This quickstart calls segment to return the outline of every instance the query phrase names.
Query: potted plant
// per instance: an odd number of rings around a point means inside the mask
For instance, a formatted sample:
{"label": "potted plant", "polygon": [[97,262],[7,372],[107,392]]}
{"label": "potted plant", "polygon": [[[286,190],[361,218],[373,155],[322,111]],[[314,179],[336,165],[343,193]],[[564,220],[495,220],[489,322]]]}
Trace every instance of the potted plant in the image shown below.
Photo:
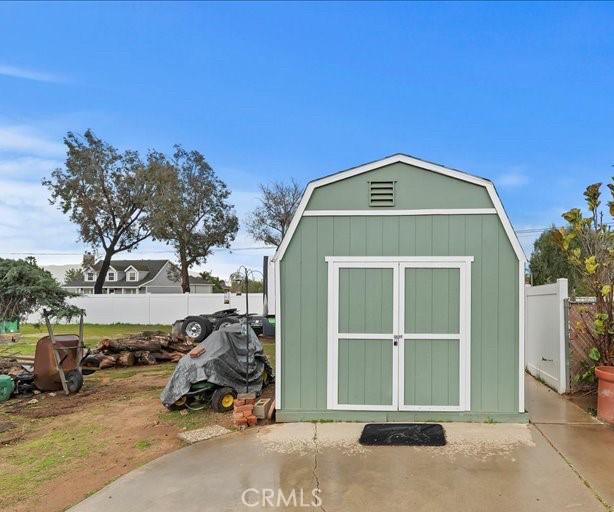
{"label": "potted plant", "polygon": [[[563,214],[563,218],[568,222],[568,226],[554,231],[554,236],[567,255],[570,262],[576,269],[581,280],[594,293],[596,302],[593,307],[586,309],[589,319],[585,318],[586,330],[593,343],[585,363],[585,371],[578,376],[581,381],[592,382],[598,379],[598,394],[597,415],[604,420],[614,423],[614,234],[610,222],[604,221],[604,211],[599,208],[601,204],[601,182],[587,186],[584,195],[590,215],[585,217],[577,207]],[[613,199],[608,202],[608,214],[614,218],[614,183],[607,184]]]}
{"label": "potted plant", "polygon": [[598,402],[597,409],[599,417],[607,422],[614,423],[614,366],[599,366],[595,368],[595,373],[598,380]]}

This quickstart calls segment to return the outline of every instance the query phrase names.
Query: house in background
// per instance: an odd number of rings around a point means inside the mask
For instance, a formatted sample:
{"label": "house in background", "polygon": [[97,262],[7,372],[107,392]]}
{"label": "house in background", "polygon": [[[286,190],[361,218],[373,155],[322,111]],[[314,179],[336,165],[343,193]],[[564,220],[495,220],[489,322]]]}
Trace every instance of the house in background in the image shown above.
{"label": "house in background", "polygon": [[[130,294],[153,293],[159,294],[170,293],[181,293],[181,283],[177,267],[169,260],[113,260],[107,273],[102,293],[109,294]],[[92,294],[102,264],[101,260],[90,266],[85,266],[83,270],[83,280],[73,280],[64,285],[64,289],[81,294]],[[213,284],[206,282],[203,278],[190,276],[190,293],[213,293]]]}

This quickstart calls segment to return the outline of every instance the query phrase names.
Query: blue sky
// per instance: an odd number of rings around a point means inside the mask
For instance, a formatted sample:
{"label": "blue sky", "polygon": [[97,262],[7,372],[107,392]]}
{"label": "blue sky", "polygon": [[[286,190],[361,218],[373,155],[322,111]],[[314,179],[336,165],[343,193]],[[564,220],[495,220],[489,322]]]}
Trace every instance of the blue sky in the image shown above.
{"label": "blue sky", "polygon": [[[201,151],[231,188],[238,213],[243,218],[255,205],[258,182],[292,177],[302,182],[400,151],[493,179],[517,231],[543,227],[559,221],[562,210],[581,205],[581,193],[587,183],[607,180],[614,172],[614,3],[354,3],[140,3],[77,3],[0,3],[0,257],[10,252],[34,252],[42,263],[78,262],[83,245],[76,242],[75,228],[48,204],[39,179],[63,161],[62,135],[69,130],[81,132],[90,127],[101,137],[121,148],[170,150],[175,142]],[[204,267],[226,276],[241,263],[259,266],[263,250],[215,253]],[[145,243],[138,254],[163,256],[164,245]],[[260,246],[241,232],[235,247]],[[529,252],[533,235],[522,234],[521,240]]]}

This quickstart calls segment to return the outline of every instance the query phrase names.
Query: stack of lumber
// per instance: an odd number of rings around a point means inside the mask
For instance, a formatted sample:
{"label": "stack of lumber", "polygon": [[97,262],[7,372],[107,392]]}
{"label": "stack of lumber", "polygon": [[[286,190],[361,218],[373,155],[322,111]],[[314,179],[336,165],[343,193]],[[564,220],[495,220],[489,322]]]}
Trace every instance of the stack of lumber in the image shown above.
{"label": "stack of lumber", "polygon": [[88,359],[89,361],[93,359],[98,362],[98,368],[103,369],[117,366],[152,365],[162,362],[176,362],[196,345],[188,339],[182,340],[174,340],[170,335],[160,332],[143,332],[119,338],[101,340]]}

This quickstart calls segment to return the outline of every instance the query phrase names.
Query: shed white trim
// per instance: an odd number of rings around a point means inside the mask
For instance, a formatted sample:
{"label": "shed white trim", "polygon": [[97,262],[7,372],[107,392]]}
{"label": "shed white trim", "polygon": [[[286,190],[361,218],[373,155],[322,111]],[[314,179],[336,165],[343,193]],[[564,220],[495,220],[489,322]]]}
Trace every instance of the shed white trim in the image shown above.
{"label": "shed white trim", "polygon": [[[436,268],[441,266],[448,268],[453,266],[458,267],[462,264],[473,262],[474,256],[326,256],[324,261],[336,263],[343,262],[355,262],[360,263],[365,262],[369,263],[386,262],[396,262],[419,263],[422,268]],[[448,265],[448,263],[456,263],[456,265]],[[438,265],[441,263],[447,263],[445,265]]]}
{"label": "shed white trim", "polygon": [[276,375],[275,382],[275,408],[279,410],[281,409],[282,401],[281,383],[282,379],[282,351],[281,336],[282,332],[281,325],[281,307],[280,264],[274,264],[275,279],[275,318],[276,322],[275,327],[275,371]]}
{"label": "shed white trim", "polygon": [[[471,395],[471,332],[471,264],[475,258],[462,256],[434,257],[336,257],[324,257],[328,265],[328,285],[327,300],[328,304],[327,329],[327,410],[412,411],[469,411]],[[459,340],[459,390],[458,405],[427,405],[405,404],[404,393],[404,356],[405,342],[412,339],[427,340],[446,339]],[[405,295],[405,268],[459,268],[459,333],[405,333],[404,311]],[[349,268],[384,268],[393,270],[392,295],[392,331],[385,333],[347,333],[339,331],[339,270]],[[339,384],[338,377],[340,340],[389,340],[392,344],[392,399],[390,404],[347,404],[339,403]]]}
{"label": "shed white trim", "polygon": [[371,210],[306,210],[302,216],[415,216],[438,215],[472,215],[495,214],[498,212],[493,208],[476,208],[474,209],[417,209],[411,210],[407,209]]}

